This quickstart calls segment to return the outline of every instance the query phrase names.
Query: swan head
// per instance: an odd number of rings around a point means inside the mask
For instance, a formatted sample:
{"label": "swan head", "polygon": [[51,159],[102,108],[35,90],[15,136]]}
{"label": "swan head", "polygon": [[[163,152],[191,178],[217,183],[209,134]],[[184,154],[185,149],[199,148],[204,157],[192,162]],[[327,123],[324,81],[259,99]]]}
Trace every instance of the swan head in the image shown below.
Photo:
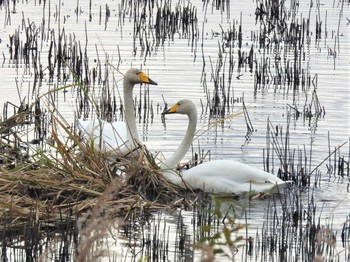
{"label": "swan head", "polygon": [[126,73],[124,77],[124,83],[128,84],[132,86],[136,84],[140,84],[144,83],[152,85],[158,85],[155,81],[151,80],[145,73],[140,70],[135,68],[130,68]]}
{"label": "swan head", "polygon": [[172,114],[174,113],[190,115],[191,114],[196,114],[196,108],[194,104],[191,100],[186,99],[182,99],[175,104],[169,109],[161,114],[163,115],[168,114]]}

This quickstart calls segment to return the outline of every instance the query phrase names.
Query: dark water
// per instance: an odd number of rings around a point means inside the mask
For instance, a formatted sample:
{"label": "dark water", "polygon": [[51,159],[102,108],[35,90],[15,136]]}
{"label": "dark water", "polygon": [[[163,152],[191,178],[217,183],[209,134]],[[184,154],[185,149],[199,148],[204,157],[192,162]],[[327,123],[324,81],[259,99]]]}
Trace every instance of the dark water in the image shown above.
{"label": "dark water", "polygon": [[[159,86],[149,88],[149,100],[152,104],[153,118],[141,114],[138,127],[149,149],[155,152],[161,151],[166,157],[172,153],[180,142],[187,125],[187,118],[174,115],[167,117],[166,126],[161,121],[160,113],[164,105],[164,100],[170,105],[183,98],[191,98],[198,107],[200,117],[199,126],[205,132],[193,143],[194,151],[209,150],[211,159],[235,159],[263,169],[263,150],[266,146],[266,129],[268,119],[274,127],[281,126],[284,132],[289,118],[290,148],[306,152],[309,163],[309,172],[322,163],[335,148],[348,140],[350,133],[349,51],[349,3],[339,1],[298,2],[293,1],[285,3],[287,25],[300,24],[309,18],[309,37],[304,33],[305,42],[295,50],[286,40],[272,48],[274,34],[280,32],[276,25],[265,37],[265,46],[261,46],[257,40],[265,22],[256,18],[260,1],[231,1],[216,8],[215,1],[210,1],[207,5],[200,1],[180,1],[168,7],[174,13],[177,7],[185,8],[198,20],[190,19],[187,25],[177,27],[174,34],[160,35],[156,38],[154,27],[157,7],[153,7],[153,16],[147,9],[144,23],[140,27],[140,34],[135,36],[134,28],[134,5],[129,5],[123,1],[93,2],[90,7],[88,2],[52,1],[45,4],[35,1],[24,3],[8,4],[4,2],[0,8],[1,23],[0,40],[1,61],[0,104],[3,105],[7,100],[17,105],[24,97],[30,101],[35,78],[33,74],[33,56],[27,64],[22,55],[17,59],[10,59],[10,36],[17,35],[22,46],[28,40],[24,29],[31,25],[31,30],[37,31],[38,51],[43,70],[43,78],[36,92],[44,93],[47,89],[70,83],[71,79],[64,81],[62,73],[55,72],[50,80],[47,58],[52,38],[56,38],[63,29],[68,43],[79,42],[83,49],[87,51],[88,64],[92,67],[102,66],[101,73],[106,72],[107,61],[124,72],[131,67],[142,67]],[[340,231],[349,213],[349,178],[327,173],[327,168],[332,168],[335,160],[327,160],[319,168],[322,183],[316,188],[312,188],[321,225],[331,225],[333,231],[338,233],[336,237],[339,251],[343,249],[340,243]],[[225,88],[224,93],[231,98],[223,115],[241,112],[243,96],[254,131],[248,134],[244,116],[240,115],[208,128],[208,124],[222,116],[209,114],[214,93],[216,68],[220,67],[218,77]],[[252,201],[248,210],[249,235],[255,236],[257,230],[261,229],[268,216],[267,201]],[[57,103],[59,110],[69,123],[73,126],[77,110],[75,89],[68,89],[67,93],[57,92]],[[305,77],[305,84],[288,84],[286,68],[293,67],[296,54],[300,57],[297,65],[300,72],[298,79]],[[108,84],[114,86],[116,98],[121,91],[121,75],[109,68]],[[238,52],[249,54],[251,49],[254,53],[254,64],[251,71],[247,62],[239,69]],[[231,52],[226,41],[228,30],[233,28],[238,35],[240,24],[242,37],[241,48],[238,40],[232,41]],[[266,67],[266,82],[258,85],[256,71]],[[117,242],[108,246],[111,251],[115,248],[118,252],[118,260],[126,254]],[[345,145],[337,154],[349,161],[349,145]],[[176,223],[167,222],[166,226],[170,228],[170,239],[174,239]],[[177,221],[176,217],[160,214],[160,221]],[[184,212],[184,218],[190,230],[192,214]],[[279,161],[276,155],[271,172],[276,173],[279,167]],[[261,254],[255,254],[250,259],[258,262]],[[272,81],[280,74],[283,80],[279,83]],[[292,107],[300,110],[301,114],[298,118]],[[102,89],[102,84],[94,83],[96,90]],[[317,26],[320,22],[321,33],[317,36]],[[142,99],[146,90],[141,87]],[[218,50],[223,50],[221,61]],[[317,106],[323,111],[318,115]],[[222,90],[219,96],[222,102]],[[244,257],[237,255],[237,260]]]}

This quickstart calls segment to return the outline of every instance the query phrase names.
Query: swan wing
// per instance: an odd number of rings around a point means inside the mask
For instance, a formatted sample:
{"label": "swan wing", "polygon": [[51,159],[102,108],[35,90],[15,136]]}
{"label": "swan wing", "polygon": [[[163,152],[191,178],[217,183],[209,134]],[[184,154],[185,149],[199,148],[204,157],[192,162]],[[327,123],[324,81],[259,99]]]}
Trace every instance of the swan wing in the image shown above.
{"label": "swan wing", "polygon": [[273,175],[261,170],[256,169],[250,166],[240,162],[232,160],[217,160],[204,163],[187,170],[183,173],[183,179],[193,187],[202,189],[208,192],[221,193],[228,193],[241,194],[245,192],[266,192],[275,189],[277,185],[279,190],[280,189],[285,186],[286,182]]}
{"label": "swan wing", "polygon": [[84,137],[89,139],[93,139],[95,144],[103,146],[107,150],[114,150],[124,145],[127,138],[126,131],[126,123],[121,121],[115,122],[110,123],[102,120],[91,120],[93,121],[81,120],[79,119],[77,123],[78,129],[82,132]]}
{"label": "swan wing", "polygon": [[110,123],[108,122],[104,124],[102,133],[103,137],[103,139],[107,145],[108,144],[111,148],[115,149],[123,145],[124,145],[127,140],[127,130],[126,123],[121,121],[117,121],[119,122],[114,122]]}

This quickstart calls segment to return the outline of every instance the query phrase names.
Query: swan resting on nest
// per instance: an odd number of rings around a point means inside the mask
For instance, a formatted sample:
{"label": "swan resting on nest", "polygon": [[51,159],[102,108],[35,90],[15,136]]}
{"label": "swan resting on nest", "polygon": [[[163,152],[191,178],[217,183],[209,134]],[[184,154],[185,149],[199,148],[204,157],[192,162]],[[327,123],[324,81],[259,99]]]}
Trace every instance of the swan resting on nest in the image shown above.
{"label": "swan resting on nest", "polygon": [[291,181],[283,181],[276,176],[264,171],[255,168],[235,160],[216,160],[203,163],[184,171],[179,174],[175,171],[177,166],[189,149],[196,131],[197,119],[197,111],[195,106],[191,100],[184,99],[179,101],[163,114],[172,114],[174,113],[187,115],[189,119],[188,127],[184,139],[176,151],[171,157],[161,164],[161,171],[167,180],[175,184],[182,185],[188,184],[195,189],[200,189],[209,193],[226,193],[239,195],[245,193],[278,193]]}
{"label": "swan resting on nest", "polygon": [[79,119],[77,122],[78,129],[82,132],[84,137],[93,141],[96,148],[104,152],[109,153],[113,156],[123,156],[139,146],[140,140],[137,129],[133,98],[133,89],[136,84],[141,84],[143,83],[151,85],[157,85],[157,83],[152,80],[144,73],[138,69],[132,68],[127,71],[124,77],[123,84],[124,103],[125,111],[125,118],[126,122],[121,121],[113,122],[108,122],[100,119],[90,120],[83,120]]}

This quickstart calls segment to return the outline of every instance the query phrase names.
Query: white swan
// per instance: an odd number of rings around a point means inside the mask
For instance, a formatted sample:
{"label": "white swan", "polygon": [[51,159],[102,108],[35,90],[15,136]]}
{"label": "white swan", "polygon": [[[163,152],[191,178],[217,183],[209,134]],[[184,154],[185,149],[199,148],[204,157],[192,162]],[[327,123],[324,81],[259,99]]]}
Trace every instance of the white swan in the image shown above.
{"label": "white swan", "polygon": [[178,102],[163,114],[167,114],[176,113],[188,115],[189,121],[187,132],[180,146],[171,157],[161,164],[161,169],[164,176],[170,181],[176,184],[181,185],[185,182],[193,188],[197,188],[210,193],[231,193],[235,194],[250,193],[271,192],[276,193],[287,185],[290,181],[284,181],[273,175],[264,171],[252,167],[246,164],[232,160],[217,160],[204,163],[183,171],[181,176],[174,171],[177,165],[185,155],[190,147],[196,130],[197,120],[197,111],[195,106],[192,101],[184,99]]}
{"label": "white swan", "polygon": [[157,85],[157,83],[152,80],[144,73],[138,69],[132,68],[127,71],[124,77],[123,84],[124,105],[125,111],[125,122],[121,121],[115,122],[108,122],[99,119],[91,120],[83,120],[79,119],[77,123],[78,128],[86,138],[93,139],[96,148],[105,152],[112,153],[112,155],[124,155],[132,150],[140,141],[137,129],[133,99],[133,91],[134,85],[144,83],[152,85]]}

